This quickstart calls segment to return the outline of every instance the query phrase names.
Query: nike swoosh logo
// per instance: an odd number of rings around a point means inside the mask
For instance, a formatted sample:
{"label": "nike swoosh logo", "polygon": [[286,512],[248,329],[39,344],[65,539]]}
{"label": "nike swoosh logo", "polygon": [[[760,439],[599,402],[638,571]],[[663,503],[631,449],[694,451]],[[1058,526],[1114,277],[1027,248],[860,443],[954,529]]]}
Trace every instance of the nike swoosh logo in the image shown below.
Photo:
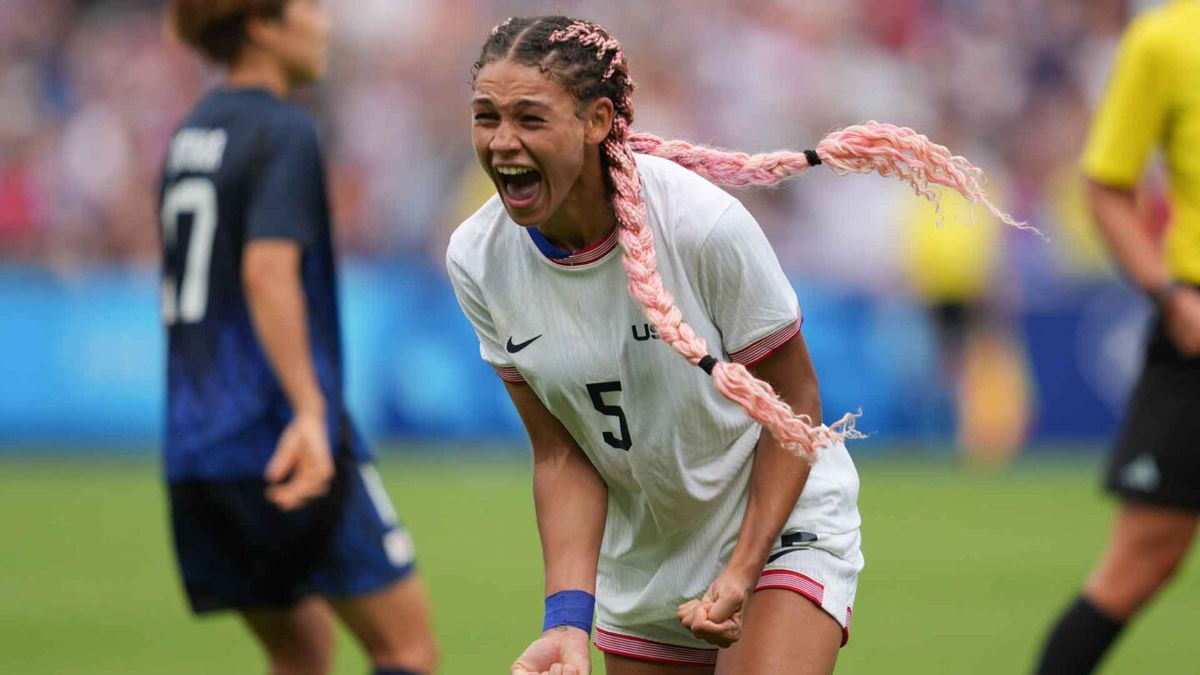
{"label": "nike swoosh logo", "polygon": [[798,551],[809,550],[809,546],[792,546],[794,547],[789,547],[778,550],[770,555],[767,562],[771,563],[788,554]]}
{"label": "nike swoosh logo", "polygon": [[522,350],[541,337],[543,336],[540,334],[533,338],[515,345],[511,336],[508,339],[506,347],[509,354],[514,354]]}

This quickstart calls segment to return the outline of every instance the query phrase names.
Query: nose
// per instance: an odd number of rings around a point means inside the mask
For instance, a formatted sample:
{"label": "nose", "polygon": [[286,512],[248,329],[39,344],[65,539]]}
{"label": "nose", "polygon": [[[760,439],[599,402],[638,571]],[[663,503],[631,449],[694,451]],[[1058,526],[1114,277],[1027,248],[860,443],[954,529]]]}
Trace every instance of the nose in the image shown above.
{"label": "nose", "polygon": [[494,153],[512,152],[520,149],[520,143],[513,125],[505,121],[501,121],[492,137],[488,148]]}

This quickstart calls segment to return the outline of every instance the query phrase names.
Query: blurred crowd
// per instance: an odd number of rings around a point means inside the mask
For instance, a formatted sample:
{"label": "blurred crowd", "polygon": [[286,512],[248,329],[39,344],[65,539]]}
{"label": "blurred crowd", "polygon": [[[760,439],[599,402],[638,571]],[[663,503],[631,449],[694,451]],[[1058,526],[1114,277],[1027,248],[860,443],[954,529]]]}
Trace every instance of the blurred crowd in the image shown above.
{"label": "blurred crowd", "polygon": [[[299,96],[321,124],[342,254],[362,258],[440,260],[449,232],[491,193],[469,147],[469,69],[489,28],[511,14],[562,13],[601,21],[624,43],[637,85],[635,129],[747,151],[811,147],[833,129],[871,119],[911,126],[982,166],[997,204],[1047,233],[1051,243],[1000,228],[949,195],[938,213],[894,181],[813,171],[782,188],[740,194],[767,231],[788,271],[869,290],[912,288],[925,294],[954,293],[999,277],[1027,287],[1111,274],[1089,225],[1076,164],[1091,110],[1103,88],[1115,44],[1132,13],[1149,4],[1112,0],[673,0],[596,2],[529,0],[326,0],[335,25],[329,78]],[[31,263],[65,274],[100,263],[150,267],[157,263],[156,191],[161,156],[175,126],[204,91],[219,82],[218,73],[165,34],[160,0],[0,0],[0,263]],[[939,233],[961,227],[953,252],[937,242]]]}

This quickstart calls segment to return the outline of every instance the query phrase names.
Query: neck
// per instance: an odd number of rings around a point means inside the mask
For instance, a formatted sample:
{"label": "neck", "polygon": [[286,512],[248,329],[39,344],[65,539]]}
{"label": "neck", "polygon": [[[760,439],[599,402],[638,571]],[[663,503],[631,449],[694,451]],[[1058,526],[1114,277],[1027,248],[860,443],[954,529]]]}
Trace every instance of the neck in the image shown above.
{"label": "neck", "polygon": [[598,149],[592,149],[585,163],[579,179],[557,211],[544,223],[538,226],[538,230],[553,244],[568,251],[581,250],[598,242],[608,236],[616,225],[616,217],[606,191]]}
{"label": "neck", "polygon": [[291,89],[289,79],[282,65],[268,54],[248,46],[229,67],[226,80],[229,86],[237,88],[262,88],[281,98],[287,96]]}

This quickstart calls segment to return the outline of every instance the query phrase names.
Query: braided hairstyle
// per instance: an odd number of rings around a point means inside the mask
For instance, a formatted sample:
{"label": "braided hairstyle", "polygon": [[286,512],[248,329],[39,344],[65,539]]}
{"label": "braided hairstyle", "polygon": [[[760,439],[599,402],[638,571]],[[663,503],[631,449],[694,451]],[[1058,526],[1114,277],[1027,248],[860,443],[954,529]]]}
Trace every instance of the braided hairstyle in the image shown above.
{"label": "braided hairstyle", "polygon": [[717,389],[765,427],[786,448],[812,462],[818,449],[860,435],[854,428],[854,416],[848,413],[828,427],[792,410],[767,383],[754,377],[742,364],[721,361],[710,355],[705,341],[685,321],[657,271],[652,231],[646,223],[646,209],[633,152],[659,156],[673,161],[721,186],[772,185],[822,163],[839,174],[875,172],[907,181],[919,195],[937,203],[936,185],[946,186],[983,205],[1004,222],[1023,229],[1033,229],[995,208],[979,185],[981,170],[909,128],[871,122],[831,133],[812,150],[747,155],[630,132],[633,116],[632,94],[634,87],[620,43],[599,24],[560,16],[526,18],[511,18],[493,29],[472,69],[472,80],[485,65],[504,59],[535,67],[565,88],[581,106],[603,96],[611,99],[615,112],[612,128],[601,147],[601,161],[618,228],[629,292],[639,303],[662,339],[691,363],[710,373]]}

